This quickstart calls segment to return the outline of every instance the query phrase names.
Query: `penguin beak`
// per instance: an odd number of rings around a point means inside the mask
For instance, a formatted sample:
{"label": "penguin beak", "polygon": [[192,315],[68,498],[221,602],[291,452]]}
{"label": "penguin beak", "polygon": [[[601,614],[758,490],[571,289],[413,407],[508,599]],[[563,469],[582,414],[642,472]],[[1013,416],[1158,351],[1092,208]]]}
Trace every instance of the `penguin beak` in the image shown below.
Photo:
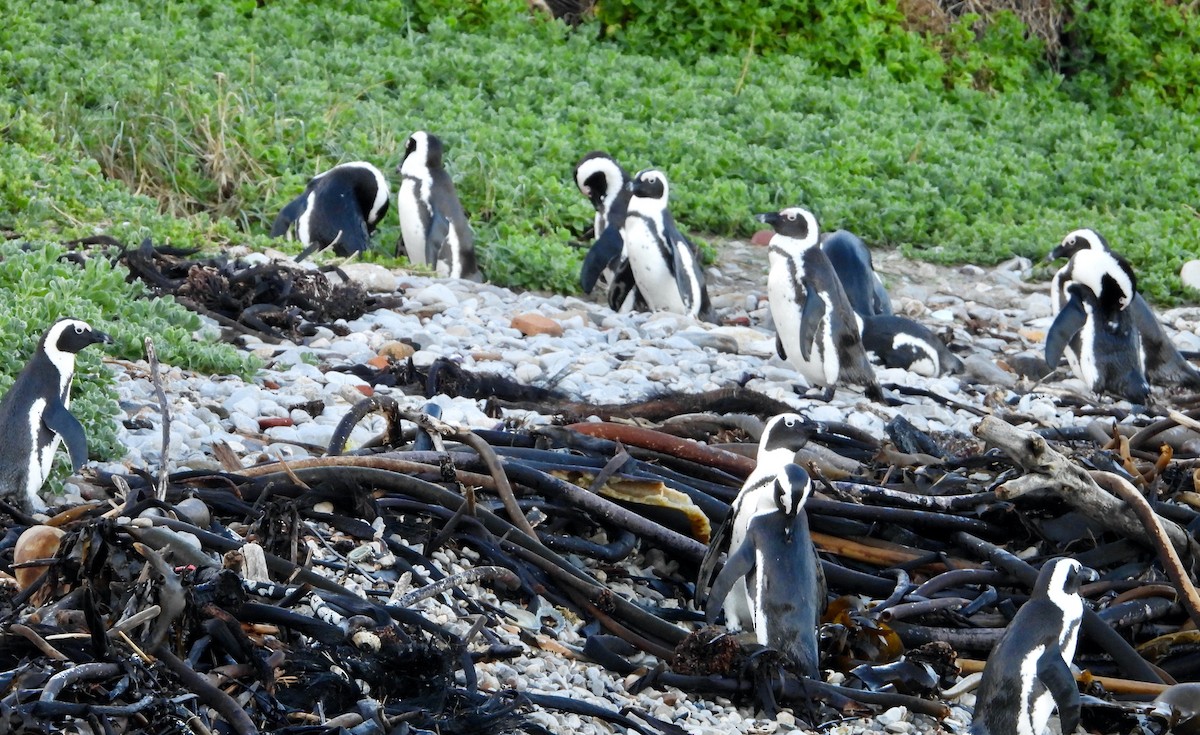
{"label": "penguin beak", "polygon": [[115,339],[103,332],[93,330],[92,335],[92,343],[105,344],[113,344]]}
{"label": "penguin beak", "polygon": [[755,215],[755,219],[764,223],[773,225],[780,220],[780,216],[778,212],[771,212],[769,213],[764,213]]}
{"label": "penguin beak", "polygon": [[1079,573],[1080,585],[1098,581],[1099,577],[1098,573],[1095,570],[1088,567],[1081,567]]}

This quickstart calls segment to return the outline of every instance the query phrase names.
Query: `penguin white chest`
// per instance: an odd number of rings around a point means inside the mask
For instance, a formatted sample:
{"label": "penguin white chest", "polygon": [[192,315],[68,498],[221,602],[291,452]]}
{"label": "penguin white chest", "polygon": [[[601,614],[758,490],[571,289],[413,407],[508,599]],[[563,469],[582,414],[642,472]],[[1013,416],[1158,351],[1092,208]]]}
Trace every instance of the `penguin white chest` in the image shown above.
{"label": "penguin white chest", "polygon": [[[801,331],[806,287],[803,280],[803,265],[798,259],[772,252],[770,256],[770,267],[768,275],[768,296],[772,317],[787,360],[801,375],[810,386],[836,385],[840,367],[828,316],[823,316],[817,328],[815,338],[807,359],[803,355],[801,347]],[[826,315],[832,312],[832,304],[826,299],[825,310]]]}
{"label": "penguin white chest", "polygon": [[429,217],[429,206],[422,192],[428,192],[429,186],[413,177],[405,176],[400,186],[397,199],[397,207],[400,220],[402,238],[409,261],[415,265],[426,265],[426,257],[427,221]]}
{"label": "penguin white chest", "polygon": [[647,219],[641,216],[628,216],[622,232],[627,253],[638,287],[651,310],[688,313],[670,267],[669,254],[665,258],[660,246],[662,242],[660,232],[655,230]]}

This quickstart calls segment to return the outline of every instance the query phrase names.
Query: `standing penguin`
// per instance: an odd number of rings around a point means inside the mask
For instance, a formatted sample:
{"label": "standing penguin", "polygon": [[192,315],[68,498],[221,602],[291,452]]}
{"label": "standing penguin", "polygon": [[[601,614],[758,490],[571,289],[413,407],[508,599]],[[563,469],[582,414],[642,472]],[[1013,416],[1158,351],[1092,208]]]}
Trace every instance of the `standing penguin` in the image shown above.
{"label": "standing penguin", "polygon": [[821,247],[837,275],[849,302],[854,311],[863,318],[876,315],[891,315],[893,311],[891,301],[882,281],[874,269],[870,252],[865,243],[855,235],[845,230],[839,230],[822,239]]}
{"label": "standing penguin", "polygon": [[743,582],[747,589],[750,615],[757,642],[782,652],[798,666],[801,673],[810,679],[819,676],[818,626],[826,601],[825,579],[810,534],[804,506],[811,492],[811,481],[806,471],[798,465],[788,463],[770,485],[774,508],[751,517],[744,541],[731,549],[729,558],[714,584],[706,615],[708,624],[715,622],[717,608],[737,582]]}
{"label": "standing penguin", "polygon": [[758,215],[759,220],[772,226],[776,230],[769,243],[768,297],[777,335],[776,346],[780,357],[790,362],[811,386],[825,386],[824,400],[830,399],[839,380],[864,385],[869,399],[883,401],[883,395],[864,350],[856,316],[830,262],[819,246],[819,227],[814,214],[802,208],[794,207],[777,212]]}
{"label": "standing penguin", "polygon": [[658,170],[648,169],[638,173],[630,183],[631,197],[621,234],[629,261],[638,289],[650,309],[656,311],[672,311],[708,321],[713,320],[704,276],[695,247],[678,230],[668,209],[669,185],[665,174]]}
{"label": "standing penguin", "polygon": [[581,273],[581,284],[585,293],[590,294],[601,277],[608,283],[607,300],[610,308],[621,313],[648,308],[638,290],[628,259],[621,234],[632,193],[629,188],[630,176],[610,155],[600,151],[593,151],[585,156],[575,167],[574,178],[579,189],[590,201],[596,211],[593,232],[594,242],[585,258]]}
{"label": "standing penguin", "polygon": [[[1154,384],[1164,386],[1179,386],[1193,390],[1200,390],[1200,371],[1187,361],[1171,341],[1160,321],[1141,294],[1137,292],[1128,307],[1139,335],[1147,378]],[[1112,251],[1106,239],[1093,229],[1085,228],[1071,232],[1048,254],[1047,259],[1070,258],[1082,250],[1094,250],[1111,253],[1119,262],[1124,260]],[[1055,274],[1052,285],[1052,300],[1056,311],[1062,309],[1069,264]]]}
{"label": "standing penguin", "polygon": [[[730,512],[711,537],[709,546],[701,562],[697,580],[695,600],[697,607],[704,607],[707,597],[707,589],[720,554],[724,549],[727,538],[730,556],[740,547],[746,537],[752,519],[758,514],[773,511],[776,507],[772,486],[783,469],[794,462],[795,453],[806,445],[816,425],[793,413],[784,413],[776,416],[767,422],[760,438],[755,469],[746,480],[733,503]],[[738,631],[751,624],[752,620],[746,585],[741,578],[734,581],[723,603],[727,629]]]}
{"label": "standing penguin", "polygon": [[367,162],[357,161],[338,165],[310,179],[303,193],[285,207],[276,218],[270,234],[274,237],[294,234],[305,247],[295,260],[301,261],[316,251],[331,246],[338,255],[345,256],[364,251],[369,248],[369,239],[389,207],[390,191],[388,183],[380,170]]}
{"label": "standing penguin", "polygon": [[404,158],[397,170],[403,175],[397,199],[401,228],[401,238],[397,244],[397,255],[406,254],[411,263],[435,268],[440,276],[479,281],[483,278],[477,266],[472,232],[450,176],[443,167],[443,149],[441,141],[435,136],[423,131],[416,131],[407,139]]}
{"label": "standing penguin", "polygon": [[66,444],[74,471],[78,471],[87,460],[87,443],[83,427],[69,411],[71,384],[75,369],[75,354],[92,344],[113,342],[109,336],[93,329],[85,322],[74,319],[60,319],[45,332],[31,358],[0,402],[0,426],[4,427],[4,441],[0,443],[0,497],[27,512],[44,510],[46,506],[38,494],[50,472],[60,440]]}
{"label": "standing penguin", "polygon": [[1096,580],[1097,574],[1073,559],[1064,557],[1049,561],[1041,569],[1031,597],[1018,611],[988,658],[976,696],[976,706],[970,730],[971,735],[1043,735],[1053,709],[1057,708],[1064,735],[1073,734],[1080,724],[1080,703],[1078,690],[1070,668],[1076,648],[1078,633],[1083,614],[1083,602],[1078,592],[1082,584]]}
{"label": "standing penguin", "polygon": [[1046,335],[1045,354],[1047,363],[1054,369],[1065,352],[1073,372],[1096,393],[1120,396],[1136,404],[1144,403],[1150,395],[1150,389],[1145,377],[1140,341],[1129,307],[1136,293],[1136,280],[1127,263],[1107,252],[1095,250],[1081,250],[1074,255],[1053,287],[1063,283],[1063,293],[1057,296],[1060,303],[1065,300]]}
{"label": "standing penguin", "polygon": [[902,368],[927,377],[936,377],[946,373],[957,373],[963,370],[963,363],[930,329],[911,319],[897,315],[869,315],[862,318],[862,342],[868,356],[874,363],[891,368]]}

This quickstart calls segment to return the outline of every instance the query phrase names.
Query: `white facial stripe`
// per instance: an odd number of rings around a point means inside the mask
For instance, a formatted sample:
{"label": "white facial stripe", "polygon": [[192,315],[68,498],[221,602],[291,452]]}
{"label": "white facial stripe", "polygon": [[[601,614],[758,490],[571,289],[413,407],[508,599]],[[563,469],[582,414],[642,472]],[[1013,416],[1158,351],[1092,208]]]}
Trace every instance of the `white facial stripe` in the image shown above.
{"label": "white facial stripe", "polygon": [[1087,287],[1097,296],[1101,294],[1103,277],[1107,275],[1116,282],[1124,295],[1122,307],[1127,306],[1132,300],[1134,293],[1133,285],[1128,275],[1111,254],[1105,251],[1084,250],[1074,255],[1069,264],[1071,280]]}
{"label": "white facial stripe", "polygon": [[1086,244],[1087,248],[1092,250],[1103,251],[1107,250],[1097,232],[1090,228],[1083,228],[1073,231],[1065,236],[1062,242],[1064,246],[1073,241],[1081,241]]}
{"label": "white facial stripe", "polygon": [[[665,206],[669,199],[669,183],[666,176],[662,171],[655,169],[647,169],[638,173],[636,178],[641,179],[649,179],[655,176],[662,184],[663,188],[662,195],[656,200],[661,202],[661,206]],[[635,200],[646,197],[638,197],[636,196],[631,199]]]}
{"label": "white facial stripe", "polygon": [[[940,362],[938,354],[935,348],[922,339],[900,331],[893,337],[893,351],[907,347],[911,347],[926,356],[913,361],[910,370],[935,378],[940,372]],[[918,367],[918,363],[927,362],[924,373]]]}
{"label": "white facial stripe", "polygon": [[84,321],[72,319],[66,319],[55,323],[47,332],[44,341],[44,349],[47,357],[57,370],[59,374],[59,395],[63,396],[68,388],[73,376],[75,364],[75,354],[59,350],[57,344],[63,333],[68,329],[74,329],[78,327],[90,331],[91,327]]}
{"label": "white facial stripe", "polygon": [[[585,181],[596,173],[600,173],[604,176],[606,183],[606,189],[602,204],[602,213],[606,218],[621,189],[625,184],[620,168],[612,158],[597,158],[590,159],[582,164],[576,172],[576,184],[582,191]],[[597,231],[597,237],[601,234]]]}

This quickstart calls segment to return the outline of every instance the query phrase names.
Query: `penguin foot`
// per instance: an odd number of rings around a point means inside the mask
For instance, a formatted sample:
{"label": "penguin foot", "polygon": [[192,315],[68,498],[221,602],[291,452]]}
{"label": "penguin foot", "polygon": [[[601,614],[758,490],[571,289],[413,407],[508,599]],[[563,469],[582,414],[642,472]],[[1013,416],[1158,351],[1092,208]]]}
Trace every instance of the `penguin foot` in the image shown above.
{"label": "penguin foot", "polygon": [[835,392],[835,386],[827,386],[822,389],[818,389],[799,386],[793,386],[793,390],[799,397],[827,403],[833,399]]}

